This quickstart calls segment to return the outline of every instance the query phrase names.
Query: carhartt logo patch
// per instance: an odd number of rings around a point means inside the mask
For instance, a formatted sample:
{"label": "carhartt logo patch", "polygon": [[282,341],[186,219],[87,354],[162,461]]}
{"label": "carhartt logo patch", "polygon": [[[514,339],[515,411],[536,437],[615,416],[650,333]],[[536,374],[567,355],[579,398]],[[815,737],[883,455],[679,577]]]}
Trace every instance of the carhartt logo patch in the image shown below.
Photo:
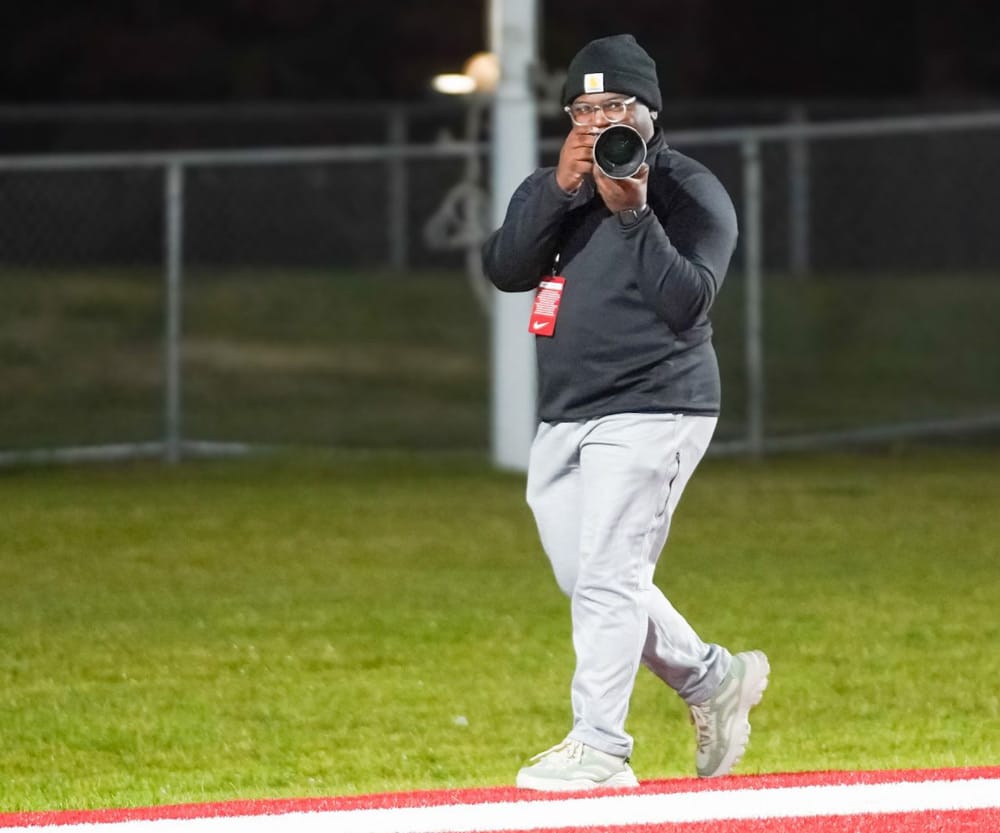
{"label": "carhartt logo patch", "polygon": [[584,91],[587,93],[597,93],[604,92],[604,73],[588,73],[584,75]]}

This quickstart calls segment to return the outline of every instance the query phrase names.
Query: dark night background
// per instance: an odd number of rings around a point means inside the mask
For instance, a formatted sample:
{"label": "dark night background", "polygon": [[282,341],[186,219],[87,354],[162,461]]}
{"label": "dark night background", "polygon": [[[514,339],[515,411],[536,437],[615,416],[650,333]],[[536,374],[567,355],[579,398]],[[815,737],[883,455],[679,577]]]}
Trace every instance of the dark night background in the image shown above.
{"label": "dark night background", "polygon": [[[0,41],[0,103],[84,102],[413,101],[428,97],[428,79],[437,72],[459,70],[466,57],[487,46],[486,3],[479,0],[423,0],[384,2],[325,0],[230,0],[221,3],[190,0],[121,0],[98,3],[38,0],[5,4]],[[658,62],[664,93],[677,98],[820,97],[993,98],[1000,94],[1000,14],[997,2],[806,2],[718,0],[540,0],[542,60],[549,69],[562,69],[586,39],[615,32],[633,31]]]}

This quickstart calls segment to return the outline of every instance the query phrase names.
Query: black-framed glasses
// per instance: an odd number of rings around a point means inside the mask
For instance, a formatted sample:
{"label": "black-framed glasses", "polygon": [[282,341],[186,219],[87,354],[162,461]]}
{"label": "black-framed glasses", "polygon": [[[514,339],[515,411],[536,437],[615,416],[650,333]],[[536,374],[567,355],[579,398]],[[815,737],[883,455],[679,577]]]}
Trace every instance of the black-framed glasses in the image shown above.
{"label": "black-framed glasses", "polygon": [[616,99],[597,104],[593,104],[580,102],[569,105],[563,108],[575,125],[580,126],[588,126],[594,124],[598,112],[602,112],[606,120],[614,124],[620,122],[626,117],[629,106],[636,101],[636,95],[625,99]]}

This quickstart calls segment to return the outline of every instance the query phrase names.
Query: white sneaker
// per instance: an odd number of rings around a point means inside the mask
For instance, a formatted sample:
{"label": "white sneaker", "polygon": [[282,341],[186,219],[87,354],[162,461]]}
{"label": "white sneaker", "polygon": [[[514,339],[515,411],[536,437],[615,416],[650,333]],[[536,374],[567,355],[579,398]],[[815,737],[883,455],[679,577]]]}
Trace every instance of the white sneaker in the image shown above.
{"label": "white sneaker", "polygon": [[608,754],[579,742],[568,739],[532,758],[531,765],[524,767],[517,773],[516,784],[517,788],[547,791],[566,791],[611,788],[638,787],[638,782],[629,764],[628,759]]}
{"label": "white sneaker", "polygon": [[714,695],[704,703],[690,706],[691,719],[696,728],[696,767],[699,777],[713,777],[726,775],[741,758],[749,741],[750,727],[748,717],[750,709],[759,703],[767,685],[770,668],[766,655],[758,650],[735,655],[730,669]]}

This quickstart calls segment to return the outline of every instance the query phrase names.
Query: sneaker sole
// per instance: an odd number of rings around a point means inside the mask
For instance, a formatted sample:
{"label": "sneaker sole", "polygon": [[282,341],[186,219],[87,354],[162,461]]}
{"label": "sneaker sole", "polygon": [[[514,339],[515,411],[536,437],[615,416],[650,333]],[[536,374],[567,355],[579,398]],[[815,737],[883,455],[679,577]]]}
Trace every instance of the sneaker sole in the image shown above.
{"label": "sneaker sole", "polygon": [[609,788],[631,788],[640,786],[632,770],[629,769],[618,773],[601,782],[597,782],[587,779],[558,780],[554,779],[539,778],[529,774],[519,772],[516,781],[516,787],[523,789],[552,792],[563,792],[589,790]]}
{"label": "sneaker sole", "polygon": [[716,769],[709,773],[699,773],[700,777],[710,778],[727,775],[741,760],[748,745],[751,728],[748,718],[750,710],[760,703],[767,686],[770,669],[769,661],[762,651],[751,651],[740,655],[746,665],[746,675],[741,686],[740,693],[739,709],[734,719],[738,727],[733,731],[738,733],[735,741]]}

